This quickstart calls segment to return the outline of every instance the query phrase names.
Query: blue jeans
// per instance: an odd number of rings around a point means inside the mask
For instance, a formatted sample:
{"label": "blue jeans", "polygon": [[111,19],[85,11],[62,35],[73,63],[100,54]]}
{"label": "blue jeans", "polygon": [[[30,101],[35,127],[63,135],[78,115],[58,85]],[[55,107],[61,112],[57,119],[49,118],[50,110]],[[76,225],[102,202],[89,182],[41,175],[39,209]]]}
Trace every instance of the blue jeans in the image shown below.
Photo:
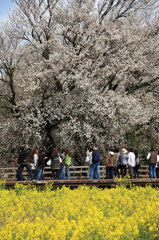
{"label": "blue jeans", "polygon": [[71,167],[66,165],[65,170],[65,172],[66,180],[70,180],[70,176],[69,167]]}
{"label": "blue jeans", "polygon": [[44,168],[38,168],[38,172],[36,178],[36,180],[38,180],[42,179],[43,181]]}
{"label": "blue jeans", "polygon": [[149,177],[152,178],[156,178],[156,164],[151,163],[150,165],[149,163]]}
{"label": "blue jeans", "polygon": [[17,174],[20,181],[25,181],[25,179],[23,175],[22,174],[22,173],[24,169],[25,168],[26,168],[28,173],[29,173],[30,179],[28,180],[33,180],[34,178],[31,168],[32,167],[28,164],[22,163],[24,164],[22,164],[18,167]]}
{"label": "blue jeans", "polygon": [[62,165],[60,166],[59,175],[59,180],[64,180],[64,174],[65,176],[64,171],[64,165]]}
{"label": "blue jeans", "polygon": [[90,179],[92,180],[94,177],[95,172],[97,175],[97,179],[100,179],[100,162],[93,162],[90,166]]}
{"label": "blue jeans", "polygon": [[110,166],[106,166],[106,179],[113,179],[114,177],[114,167]]}

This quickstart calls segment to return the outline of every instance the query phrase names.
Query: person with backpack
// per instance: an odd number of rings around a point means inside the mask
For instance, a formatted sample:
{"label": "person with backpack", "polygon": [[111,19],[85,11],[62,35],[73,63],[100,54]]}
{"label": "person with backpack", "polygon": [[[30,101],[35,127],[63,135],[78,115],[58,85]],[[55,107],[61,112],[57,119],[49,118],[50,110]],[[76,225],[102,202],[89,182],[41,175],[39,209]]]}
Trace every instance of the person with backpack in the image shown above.
{"label": "person with backpack", "polygon": [[94,145],[92,148],[93,152],[92,150],[92,164],[90,166],[90,178],[91,180],[94,179],[95,173],[97,174],[97,179],[100,179],[100,156],[98,148]]}
{"label": "person with backpack", "polygon": [[65,158],[64,162],[65,166],[65,174],[66,180],[70,180],[70,167],[72,160],[70,151],[67,149],[65,151]]}
{"label": "person with backpack", "polygon": [[117,157],[115,153],[114,152],[113,148],[110,148],[107,154],[106,155],[106,179],[113,179],[114,177],[114,170],[116,166],[116,159]]}
{"label": "person with backpack", "polygon": [[124,148],[122,148],[118,157],[117,165],[118,171],[118,177],[122,176],[122,178],[126,176],[127,172],[128,156],[128,151]]}
{"label": "person with backpack", "polygon": [[28,173],[29,173],[30,180],[33,180],[34,178],[33,174],[32,173],[30,162],[30,157],[32,150],[28,145],[29,144],[24,144],[26,145],[21,146],[18,152],[18,160],[17,158],[18,168],[17,172],[18,180],[21,181],[25,181],[25,179],[22,173],[23,173],[24,168],[26,168]]}

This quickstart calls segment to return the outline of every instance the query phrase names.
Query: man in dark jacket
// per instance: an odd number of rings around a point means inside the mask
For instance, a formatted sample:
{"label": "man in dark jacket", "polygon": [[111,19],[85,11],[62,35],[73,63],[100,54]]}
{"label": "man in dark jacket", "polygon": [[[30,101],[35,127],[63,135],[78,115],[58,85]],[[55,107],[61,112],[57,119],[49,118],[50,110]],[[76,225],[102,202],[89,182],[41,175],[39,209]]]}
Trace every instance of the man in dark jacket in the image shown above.
{"label": "man in dark jacket", "polygon": [[91,180],[94,178],[95,172],[97,175],[97,179],[100,179],[100,158],[99,151],[96,146],[93,146],[92,149],[93,150],[92,153],[92,164],[90,166],[90,178]]}
{"label": "man in dark jacket", "polygon": [[46,150],[44,149],[42,149],[41,153],[39,155],[37,167],[38,172],[36,178],[36,180],[40,180],[40,179],[44,180],[44,169],[46,162],[48,159],[48,157],[46,155]]}
{"label": "man in dark jacket", "polygon": [[59,154],[58,150],[56,148],[52,148],[51,155],[51,165],[52,175],[52,179],[59,180],[60,178],[60,167]]}
{"label": "man in dark jacket", "polygon": [[25,168],[26,168],[29,174],[30,178],[30,180],[33,180],[33,175],[31,169],[30,163],[28,162],[29,160],[30,155],[31,155],[32,150],[27,144],[19,148],[18,155],[19,155],[17,160],[18,166],[17,174],[19,182],[20,181],[25,181],[25,179],[23,175],[22,174],[22,173],[24,169]]}

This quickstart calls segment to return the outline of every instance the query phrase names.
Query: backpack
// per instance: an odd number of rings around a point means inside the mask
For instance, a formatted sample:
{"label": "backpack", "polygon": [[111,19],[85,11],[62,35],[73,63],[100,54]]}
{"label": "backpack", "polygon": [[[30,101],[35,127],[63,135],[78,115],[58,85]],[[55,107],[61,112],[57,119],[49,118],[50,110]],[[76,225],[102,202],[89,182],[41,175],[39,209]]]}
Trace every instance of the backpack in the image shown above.
{"label": "backpack", "polygon": [[66,155],[65,160],[64,162],[66,166],[70,166],[71,164],[71,157],[68,155]]}
{"label": "backpack", "polygon": [[95,162],[99,162],[100,160],[99,151],[98,150],[94,150],[92,154],[92,161]]}

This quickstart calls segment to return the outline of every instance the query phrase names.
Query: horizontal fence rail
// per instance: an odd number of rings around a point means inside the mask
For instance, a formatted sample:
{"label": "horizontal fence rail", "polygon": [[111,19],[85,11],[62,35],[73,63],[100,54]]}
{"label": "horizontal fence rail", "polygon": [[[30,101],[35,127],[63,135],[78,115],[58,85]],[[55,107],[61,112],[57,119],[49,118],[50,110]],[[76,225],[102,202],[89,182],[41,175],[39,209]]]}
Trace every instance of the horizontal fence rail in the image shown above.
{"label": "horizontal fence rail", "polygon": [[[89,179],[89,166],[70,166],[70,176],[71,180],[85,180]],[[0,180],[12,181],[16,181],[18,179],[16,178],[17,172],[17,167],[9,167],[7,168],[0,168]],[[148,166],[142,164],[138,171],[139,173],[139,178],[147,178],[149,177],[149,173]],[[44,179],[47,180],[51,180],[51,173],[52,175],[51,168],[49,167],[45,167],[44,172]],[[100,165],[100,171],[101,179],[105,179],[106,177],[106,166],[102,165],[101,167]],[[28,174],[27,172],[24,168],[23,175],[27,181],[29,178]],[[127,168],[127,176],[129,176],[129,172]]]}

